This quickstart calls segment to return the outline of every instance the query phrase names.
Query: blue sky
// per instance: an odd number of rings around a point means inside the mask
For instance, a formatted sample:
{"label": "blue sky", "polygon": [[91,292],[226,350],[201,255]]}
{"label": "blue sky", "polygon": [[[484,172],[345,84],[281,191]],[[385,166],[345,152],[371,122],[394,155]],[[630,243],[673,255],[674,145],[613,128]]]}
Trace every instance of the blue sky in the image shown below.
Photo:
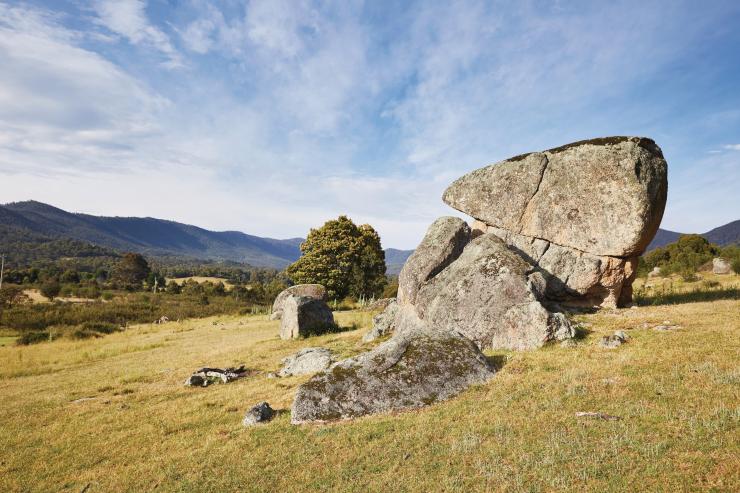
{"label": "blue sky", "polygon": [[386,247],[413,248],[435,217],[455,213],[440,201],[445,186],[467,171],[528,151],[541,150],[577,140],[606,135],[643,135],[656,139],[669,163],[669,197],[663,228],[699,233],[740,217],[740,1],[676,1],[362,2],[154,0],[74,0],[0,2],[0,203],[34,198],[70,210],[97,214],[163,217],[218,230],[239,230],[264,236],[295,237],[341,213],[376,226]]}

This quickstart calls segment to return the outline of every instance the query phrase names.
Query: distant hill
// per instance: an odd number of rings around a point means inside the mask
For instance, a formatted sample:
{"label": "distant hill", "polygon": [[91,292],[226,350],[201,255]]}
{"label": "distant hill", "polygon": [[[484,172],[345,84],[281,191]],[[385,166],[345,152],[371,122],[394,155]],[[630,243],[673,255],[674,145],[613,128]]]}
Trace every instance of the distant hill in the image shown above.
{"label": "distant hill", "polygon": [[[194,226],[161,219],[129,217],[105,217],[70,212],[36,201],[28,201],[0,205],[0,250],[9,253],[14,252],[15,263],[23,264],[35,260],[50,260],[71,256],[104,256],[115,255],[115,251],[132,251],[161,258],[183,258],[193,260],[238,262],[256,267],[283,268],[298,259],[303,238],[294,238],[283,240],[259,237],[235,231],[215,232]],[[386,259],[389,274],[397,274],[412,251],[386,249]]]}
{"label": "distant hill", "polygon": [[387,269],[386,272],[389,275],[398,275],[407,259],[415,250],[401,250],[389,248],[385,250],[385,257]]}
{"label": "distant hill", "polygon": [[304,239],[296,238],[281,240],[254,236],[235,231],[215,232],[194,226],[153,218],[117,217],[105,217],[67,212],[61,209],[34,201],[7,204],[0,206],[0,225],[23,230],[52,239],[68,238],[119,251],[132,251],[155,256],[179,256],[209,260],[224,260],[250,264],[256,267],[283,268],[297,259],[300,255],[299,246]]}
{"label": "distant hill", "polygon": [[[735,244],[740,244],[740,220],[736,220],[701,234],[705,238],[709,241],[720,246],[725,246]],[[647,248],[647,251],[673,243],[684,233],[680,233],[667,230],[659,229],[654,238]]]}

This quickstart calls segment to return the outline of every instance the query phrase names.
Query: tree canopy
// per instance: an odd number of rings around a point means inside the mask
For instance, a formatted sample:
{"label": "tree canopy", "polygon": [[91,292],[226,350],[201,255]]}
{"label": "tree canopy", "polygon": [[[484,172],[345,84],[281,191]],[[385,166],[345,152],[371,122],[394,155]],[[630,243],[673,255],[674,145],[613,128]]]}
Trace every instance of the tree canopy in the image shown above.
{"label": "tree canopy", "polygon": [[151,271],[147,261],[141,254],[133,253],[124,253],[115,267],[113,273],[113,278],[116,283],[127,289],[137,290],[141,288],[143,281],[147,279]]}
{"label": "tree canopy", "polygon": [[320,228],[311,230],[301,248],[302,256],[287,268],[287,273],[296,284],[313,283],[322,284],[327,290],[329,297],[336,299],[351,296],[358,298],[380,296],[386,283],[385,270],[385,256],[378,233],[369,225],[356,226],[348,216],[340,216],[335,220],[328,221]]}

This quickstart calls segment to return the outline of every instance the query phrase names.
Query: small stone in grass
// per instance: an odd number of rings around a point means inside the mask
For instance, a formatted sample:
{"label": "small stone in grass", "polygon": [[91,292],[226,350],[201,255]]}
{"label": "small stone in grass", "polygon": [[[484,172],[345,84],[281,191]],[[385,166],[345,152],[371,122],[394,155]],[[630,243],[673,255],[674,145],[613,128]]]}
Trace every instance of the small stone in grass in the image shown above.
{"label": "small stone in grass", "polygon": [[620,330],[615,332],[612,336],[605,336],[600,340],[599,345],[605,348],[612,349],[618,347],[627,341],[629,337],[624,331]]}
{"label": "small stone in grass", "polygon": [[603,420],[612,421],[621,420],[621,417],[607,414],[599,412],[576,412],[574,416],[579,417],[594,418]]}
{"label": "small stone in grass", "polygon": [[246,414],[242,422],[245,427],[255,426],[259,423],[271,420],[275,413],[274,411],[267,402],[263,401],[251,408]]}

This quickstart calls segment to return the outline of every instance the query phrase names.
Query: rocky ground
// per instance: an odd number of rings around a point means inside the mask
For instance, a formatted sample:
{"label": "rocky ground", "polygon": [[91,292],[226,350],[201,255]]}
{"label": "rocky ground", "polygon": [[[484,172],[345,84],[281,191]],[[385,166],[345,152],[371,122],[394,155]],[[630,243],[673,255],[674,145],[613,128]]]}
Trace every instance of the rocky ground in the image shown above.
{"label": "rocky ground", "polygon": [[[7,452],[0,459],[0,491],[316,491],[442,491],[633,491],[636,484],[644,491],[737,491],[740,487],[740,300],[603,311],[577,317],[582,338],[561,346],[557,341],[535,351],[484,351],[496,375],[446,401],[433,403],[423,409],[377,415],[326,425],[292,425],[289,411],[297,389],[310,375],[271,378],[282,366],[282,360],[304,348],[326,347],[337,360],[359,356],[383,341],[361,342],[371,325],[372,312],[335,313],[339,326],[358,325],[356,330],[288,341],[279,340],[279,322],[261,317],[225,317],[141,326],[96,340],[0,348],[0,449]],[[232,382],[192,388],[182,384],[194,370],[205,366],[238,367],[244,363],[250,373]],[[242,423],[248,411],[265,400],[276,412],[270,421],[246,428]],[[601,347],[601,339],[622,330],[630,337],[616,348]]]}

